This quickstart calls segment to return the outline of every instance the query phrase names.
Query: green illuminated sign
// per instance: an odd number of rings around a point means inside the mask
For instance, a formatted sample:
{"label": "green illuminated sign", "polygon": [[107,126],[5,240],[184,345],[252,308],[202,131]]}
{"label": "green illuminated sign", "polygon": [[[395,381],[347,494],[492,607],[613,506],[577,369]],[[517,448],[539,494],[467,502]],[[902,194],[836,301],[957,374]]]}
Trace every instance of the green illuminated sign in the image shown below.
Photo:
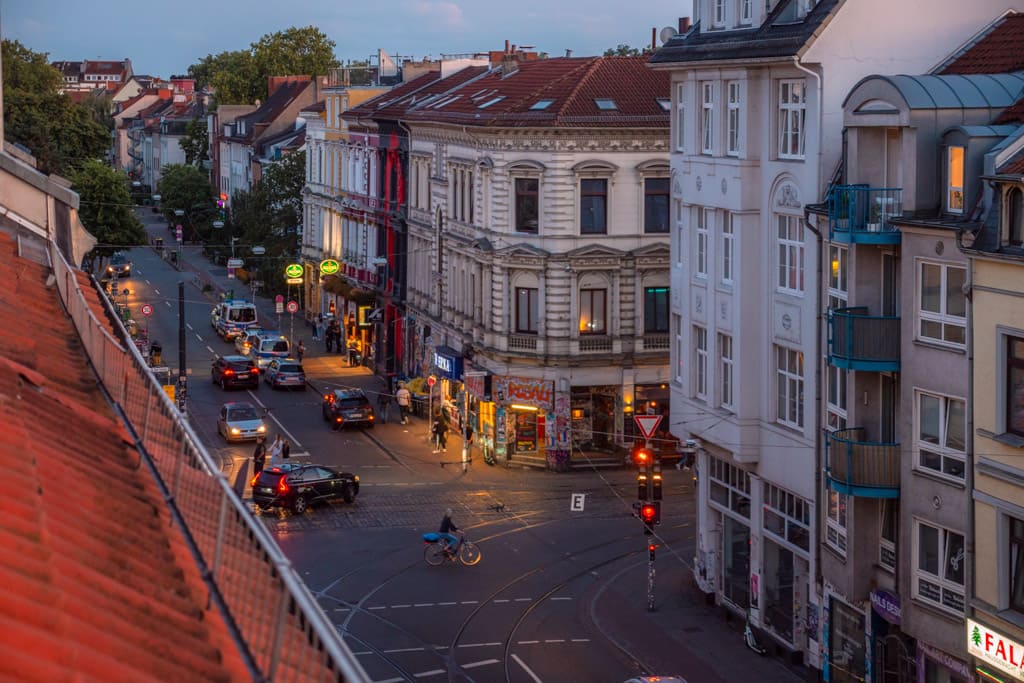
{"label": "green illuminated sign", "polygon": [[340,266],[336,260],[330,259],[325,259],[320,264],[320,271],[322,275],[333,275],[339,272]]}
{"label": "green illuminated sign", "polygon": [[299,264],[288,264],[285,269],[285,275],[289,278],[298,278],[302,277],[303,273],[303,267]]}

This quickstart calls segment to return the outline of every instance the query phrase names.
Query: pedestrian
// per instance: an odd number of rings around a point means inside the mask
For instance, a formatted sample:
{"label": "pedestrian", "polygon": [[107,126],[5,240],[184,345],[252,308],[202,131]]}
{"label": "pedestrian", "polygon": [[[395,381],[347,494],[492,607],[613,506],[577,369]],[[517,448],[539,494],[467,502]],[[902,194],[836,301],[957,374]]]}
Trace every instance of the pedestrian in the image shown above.
{"label": "pedestrian", "polygon": [[278,464],[282,457],[283,449],[283,441],[281,435],[277,434],[273,442],[267,452],[269,460],[269,466],[273,467]]}
{"label": "pedestrian", "polygon": [[388,422],[388,415],[391,397],[385,389],[378,394],[378,409],[380,413],[382,423],[385,424]]}
{"label": "pedestrian", "polygon": [[318,314],[314,319],[313,323],[314,335],[313,337],[314,341],[320,341],[322,337],[323,329],[323,314]]}
{"label": "pedestrian", "polygon": [[471,425],[467,419],[464,430],[463,434],[464,443],[467,450],[471,448],[473,441],[474,435],[474,431]]}
{"label": "pedestrian", "polygon": [[444,424],[439,412],[434,414],[431,432],[433,439],[433,448],[432,453],[438,453],[442,450],[441,445],[444,428]]}
{"label": "pedestrian", "polygon": [[303,340],[300,339],[296,351],[296,356],[300,363],[301,363],[305,354],[306,350]]}
{"label": "pedestrian", "polygon": [[290,457],[290,442],[286,439],[282,441],[281,455],[283,460],[288,460]]}
{"label": "pedestrian", "polygon": [[265,463],[267,451],[264,436],[257,436],[256,445],[253,455],[253,462],[254,474],[258,475],[263,471]]}
{"label": "pedestrian", "polygon": [[400,410],[401,424],[406,425],[408,420],[411,401],[411,394],[403,382],[396,393],[396,402]]}

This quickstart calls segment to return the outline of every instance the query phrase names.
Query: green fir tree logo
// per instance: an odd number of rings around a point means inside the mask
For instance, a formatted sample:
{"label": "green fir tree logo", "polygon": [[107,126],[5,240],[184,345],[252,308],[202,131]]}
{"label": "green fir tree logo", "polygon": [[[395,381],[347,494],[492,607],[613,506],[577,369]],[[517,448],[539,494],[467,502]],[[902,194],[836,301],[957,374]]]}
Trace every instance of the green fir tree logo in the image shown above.
{"label": "green fir tree logo", "polygon": [[971,633],[971,640],[975,646],[981,648],[981,640],[982,640],[979,628],[975,625]]}

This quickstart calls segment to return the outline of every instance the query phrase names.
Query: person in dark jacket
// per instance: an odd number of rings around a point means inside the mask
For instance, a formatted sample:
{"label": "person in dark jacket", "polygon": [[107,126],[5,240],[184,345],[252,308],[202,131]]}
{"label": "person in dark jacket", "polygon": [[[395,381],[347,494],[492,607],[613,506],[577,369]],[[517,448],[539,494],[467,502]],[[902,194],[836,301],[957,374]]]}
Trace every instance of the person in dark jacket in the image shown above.
{"label": "person in dark jacket", "polygon": [[453,512],[451,508],[447,508],[439,528],[439,533],[446,541],[446,552],[450,553],[454,553],[459,543],[460,539],[455,533],[461,531],[452,520],[452,516]]}
{"label": "person in dark jacket", "polygon": [[256,445],[253,455],[254,474],[258,475],[263,471],[265,463],[267,450],[266,448],[264,436],[257,436]]}

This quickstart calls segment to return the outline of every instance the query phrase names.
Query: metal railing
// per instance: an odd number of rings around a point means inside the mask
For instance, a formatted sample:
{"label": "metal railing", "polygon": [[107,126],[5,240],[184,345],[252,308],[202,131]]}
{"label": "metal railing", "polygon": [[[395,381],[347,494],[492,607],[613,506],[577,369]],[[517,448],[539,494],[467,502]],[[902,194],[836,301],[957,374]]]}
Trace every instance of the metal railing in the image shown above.
{"label": "metal railing", "polygon": [[900,361],[900,316],[869,316],[867,307],[858,306],[830,310],[828,319],[829,345],[829,352],[832,362],[842,361],[841,366],[869,370],[869,365],[878,364],[886,365],[884,369],[891,370],[894,363],[897,369]]}
{"label": "metal railing", "polygon": [[891,233],[897,230],[890,222],[891,218],[898,217],[903,213],[902,202],[902,188],[876,188],[865,185],[840,185],[833,188],[828,203],[830,228],[832,232],[861,234],[874,233]]}
{"label": "metal railing", "polygon": [[536,351],[538,346],[538,339],[537,335],[525,334],[509,334],[508,350],[529,351]]}
{"label": "metal railing", "polygon": [[670,334],[654,333],[643,334],[642,341],[642,350],[647,351],[666,351],[670,350]]}
{"label": "metal railing", "polygon": [[241,655],[254,670],[254,679],[279,682],[360,682],[370,680],[265,527],[247,509],[203,445],[154,378],[138,350],[132,345],[122,346],[93,313],[73,271],[54,242],[50,243],[50,259],[59,293],[97,375],[139,441],[138,446],[166,491],[166,500],[198,558],[200,572],[207,575],[213,587],[209,597],[236,636]]}
{"label": "metal railing", "polygon": [[828,476],[836,482],[850,487],[882,489],[898,489],[900,484],[899,443],[865,442],[865,429],[861,427],[833,431],[827,434],[828,444]]}

